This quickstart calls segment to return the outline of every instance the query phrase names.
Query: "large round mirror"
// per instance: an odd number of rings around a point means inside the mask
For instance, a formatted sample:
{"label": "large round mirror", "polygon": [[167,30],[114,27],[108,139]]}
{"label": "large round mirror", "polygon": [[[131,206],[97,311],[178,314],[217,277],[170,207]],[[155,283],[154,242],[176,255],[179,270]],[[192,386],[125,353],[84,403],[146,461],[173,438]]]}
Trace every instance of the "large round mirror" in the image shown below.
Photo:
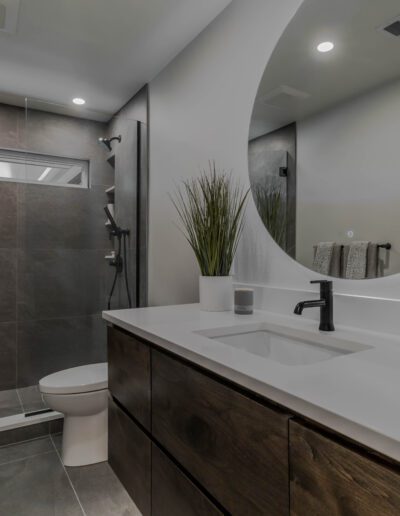
{"label": "large round mirror", "polygon": [[262,221],[278,245],[297,261],[316,272],[330,276],[351,279],[377,278],[400,272],[400,5],[398,0],[305,0],[282,36],[267,66],[256,98],[250,131],[249,152],[249,170],[253,197]]}

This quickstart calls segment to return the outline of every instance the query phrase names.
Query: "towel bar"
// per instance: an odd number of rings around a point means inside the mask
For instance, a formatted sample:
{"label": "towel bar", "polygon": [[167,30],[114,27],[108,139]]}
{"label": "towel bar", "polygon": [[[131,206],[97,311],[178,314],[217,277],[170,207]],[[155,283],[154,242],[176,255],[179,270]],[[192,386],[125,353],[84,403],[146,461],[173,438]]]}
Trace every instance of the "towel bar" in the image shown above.
{"label": "towel bar", "polygon": [[389,243],[385,243],[387,244],[378,244],[377,248],[382,248],[387,250],[391,250],[392,249],[392,245]]}

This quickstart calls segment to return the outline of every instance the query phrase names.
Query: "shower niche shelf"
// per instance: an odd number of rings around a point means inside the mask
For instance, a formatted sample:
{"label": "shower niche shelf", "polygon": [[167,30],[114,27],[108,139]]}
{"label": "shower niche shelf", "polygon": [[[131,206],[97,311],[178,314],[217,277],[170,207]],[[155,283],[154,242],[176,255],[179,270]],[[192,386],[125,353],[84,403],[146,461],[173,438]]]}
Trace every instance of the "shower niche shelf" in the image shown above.
{"label": "shower niche shelf", "polygon": [[115,153],[111,154],[107,159],[107,161],[115,170]]}
{"label": "shower niche shelf", "polygon": [[113,185],[113,186],[105,190],[105,193],[108,195],[114,195],[115,191],[115,185]]}

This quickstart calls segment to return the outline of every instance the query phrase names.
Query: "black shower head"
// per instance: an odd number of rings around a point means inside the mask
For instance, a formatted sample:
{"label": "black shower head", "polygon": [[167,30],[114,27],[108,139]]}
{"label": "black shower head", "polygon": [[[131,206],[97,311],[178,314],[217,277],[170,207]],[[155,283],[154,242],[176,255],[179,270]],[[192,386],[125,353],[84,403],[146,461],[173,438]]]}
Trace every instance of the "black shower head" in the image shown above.
{"label": "black shower head", "polygon": [[122,139],[121,135],[120,135],[116,137],[106,138],[102,137],[98,139],[99,144],[105,147],[108,151],[112,151],[112,147],[111,144],[113,141],[117,141],[120,143]]}

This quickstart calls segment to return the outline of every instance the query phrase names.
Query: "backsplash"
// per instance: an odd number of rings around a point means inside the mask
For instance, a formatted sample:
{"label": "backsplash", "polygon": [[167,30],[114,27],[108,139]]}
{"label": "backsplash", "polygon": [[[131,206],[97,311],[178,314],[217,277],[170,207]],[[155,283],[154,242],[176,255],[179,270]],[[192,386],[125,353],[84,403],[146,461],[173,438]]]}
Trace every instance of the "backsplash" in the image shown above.
{"label": "backsplash", "polygon": [[[363,296],[357,296],[336,292],[334,287],[334,321],[336,325],[348,326],[359,329],[396,335],[400,334],[399,314],[400,308],[400,300]],[[287,315],[293,315],[294,308],[299,301],[319,299],[318,285],[313,289],[306,290],[285,288],[255,284],[238,282],[234,286],[255,288],[255,305],[256,309]],[[306,311],[302,316],[319,322],[319,308]]]}

